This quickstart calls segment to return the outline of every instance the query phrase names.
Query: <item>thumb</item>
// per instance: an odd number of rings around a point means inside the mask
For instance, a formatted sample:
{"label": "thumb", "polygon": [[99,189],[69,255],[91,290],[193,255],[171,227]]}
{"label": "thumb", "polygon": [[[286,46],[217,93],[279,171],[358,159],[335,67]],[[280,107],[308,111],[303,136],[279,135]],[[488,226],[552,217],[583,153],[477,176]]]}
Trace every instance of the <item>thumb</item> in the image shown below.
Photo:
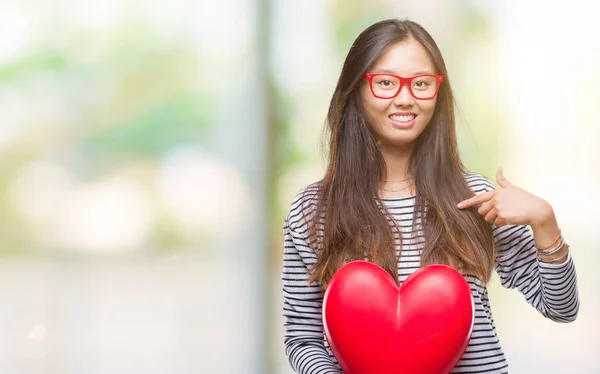
{"label": "thumb", "polygon": [[504,188],[506,187],[510,187],[515,186],[507,180],[504,176],[502,167],[500,167],[497,171],[496,176],[496,180],[499,186]]}

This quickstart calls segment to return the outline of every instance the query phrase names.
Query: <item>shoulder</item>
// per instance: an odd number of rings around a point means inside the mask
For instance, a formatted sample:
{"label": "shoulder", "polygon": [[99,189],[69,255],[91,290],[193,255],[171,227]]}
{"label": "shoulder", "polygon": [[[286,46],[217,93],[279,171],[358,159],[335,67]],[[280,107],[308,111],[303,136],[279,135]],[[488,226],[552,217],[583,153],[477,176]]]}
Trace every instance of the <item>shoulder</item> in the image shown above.
{"label": "shoulder", "polygon": [[302,228],[310,219],[316,207],[319,196],[320,196],[322,183],[320,181],[311,184],[301,189],[294,197],[285,220],[285,226],[288,226],[293,229]]}
{"label": "shoulder", "polygon": [[466,181],[469,186],[473,191],[476,194],[487,192],[493,190],[498,188],[490,179],[483,175],[478,173],[468,171],[463,173]]}

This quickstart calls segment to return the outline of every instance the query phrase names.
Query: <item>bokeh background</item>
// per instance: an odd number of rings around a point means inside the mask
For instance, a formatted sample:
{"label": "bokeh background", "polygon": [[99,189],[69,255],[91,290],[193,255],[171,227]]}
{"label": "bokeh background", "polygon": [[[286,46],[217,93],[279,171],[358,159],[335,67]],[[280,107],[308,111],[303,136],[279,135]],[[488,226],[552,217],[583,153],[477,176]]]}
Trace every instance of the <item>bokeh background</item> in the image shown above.
{"label": "bokeh background", "polygon": [[0,4],[0,372],[25,374],[210,373],[292,374],[284,352],[281,289],[282,223],[296,191],[321,177],[325,164],[321,135],[328,104],[347,50],[358,33],[373,22],[394,17],[413,19],[428,28],[445,56],[457,101],[461,152],[466,166],[493,179],[497,167],[504,166],[506,178],[552,203],[578,268],[581,308],[578,321],[563,326],[544,319],[515,291],[502,289],[496,276],[491,283],[490,296],[498,332],[513,373],[600,373],[600,287],[598,221],[600,181],[600,45],[597,1],[544,2],[452,0],[442,1],[374,0],[169,0],[2,0]]}

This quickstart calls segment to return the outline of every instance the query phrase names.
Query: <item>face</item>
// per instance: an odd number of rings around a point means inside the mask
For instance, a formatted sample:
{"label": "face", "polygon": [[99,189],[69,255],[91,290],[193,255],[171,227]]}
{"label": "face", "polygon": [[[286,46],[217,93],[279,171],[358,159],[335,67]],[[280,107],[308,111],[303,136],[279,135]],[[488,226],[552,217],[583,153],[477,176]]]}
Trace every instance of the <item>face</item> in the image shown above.
{"label": "face", "polygon": [[[397,97],[387,99],[376,98],[370,90],[369,82],[365,79],[360,89],[361,99],[367,115],[367,121],[374,131],[382,147],[390,147],[394,148],[406,146],[410,146],[424,130],[430,121],[434,112],[437,96],[428,100],[418,100],[413,97],[409,88],[405,83]],[[368,73],[381,73],[392,74],[404,77],[410,77],[422,74],[435,74],[434,65],[425,48],[418,42],[410,38],[403,41],[392,44],[388,48]]]}

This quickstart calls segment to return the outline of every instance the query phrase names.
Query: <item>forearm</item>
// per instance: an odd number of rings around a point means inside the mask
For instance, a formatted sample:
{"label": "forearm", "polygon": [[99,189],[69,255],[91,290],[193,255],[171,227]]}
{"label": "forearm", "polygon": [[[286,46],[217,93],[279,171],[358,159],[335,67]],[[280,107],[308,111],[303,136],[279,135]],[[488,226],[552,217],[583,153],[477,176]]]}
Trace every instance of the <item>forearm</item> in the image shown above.
{"label": "forearm", "polygon": [[[535,245],[538,249],[543,248],[547,248],[553,245],[561,235],[561,232],[552,208],[548,203],[547,209],[541,216],[539,220],[530,224],[535,241]],[[564,263],[567,259],[566,251],[568,251],[568,246],[565,242],[555,253],[540,256],[541,261],[559,264]]]}
{"label": "forearm", "polygon": [[[504,287],[518,289],[530,304],[546,317],[557,322],[570,322],[575,320],[578,314],[579,304],[577,288],[577,277],[574,263],[569,253],[565,252],[565,261],[561,263],[542,260],[535,246],[535,239],[527,226],[508,226],[498,229],[495,233],[495,238],[498,245],[497,262],[496,270]],[[536,226],[537,238],[544,235],[549,238],[541,245],[551,245],[558,235],[548,230],[543,230],[551,226],[543,226],[540,232],[540,226]]]}
{"label": "forearm", "polygon": [[287,353],[291,365],[295,372],[301,374],[340,374],[340,371],[330,358],[322,342],[301,339],[297,339],[286,343],[286,355]]}
{"label": "forearm", "polygon": [[284,228],[284,249],[282,278],[283,286],[283,314],[285,321],[285,349],[291,365],[295,372],[301,374],[339,374],[340,370],[330,356],[326,348],[322,320],[322,311],[323,291],[317,283],[309,283],[310,276],[308,267],[308,263],[316,258],[316,254],[310,257],[311,249],[305,237],[292,229],[286,221]]}
{"label": "forearm", "polygon": [[573,321],[576,317],[578,309],[577,285],[575,268],[568,252],[569,248],[562,235],[552,208],[548,203],[547,209],[538,221],[531,224],[534,238],[542,284],[541,293],[541,303],[538,308],[547,316],[555,321],[568,322]]}

